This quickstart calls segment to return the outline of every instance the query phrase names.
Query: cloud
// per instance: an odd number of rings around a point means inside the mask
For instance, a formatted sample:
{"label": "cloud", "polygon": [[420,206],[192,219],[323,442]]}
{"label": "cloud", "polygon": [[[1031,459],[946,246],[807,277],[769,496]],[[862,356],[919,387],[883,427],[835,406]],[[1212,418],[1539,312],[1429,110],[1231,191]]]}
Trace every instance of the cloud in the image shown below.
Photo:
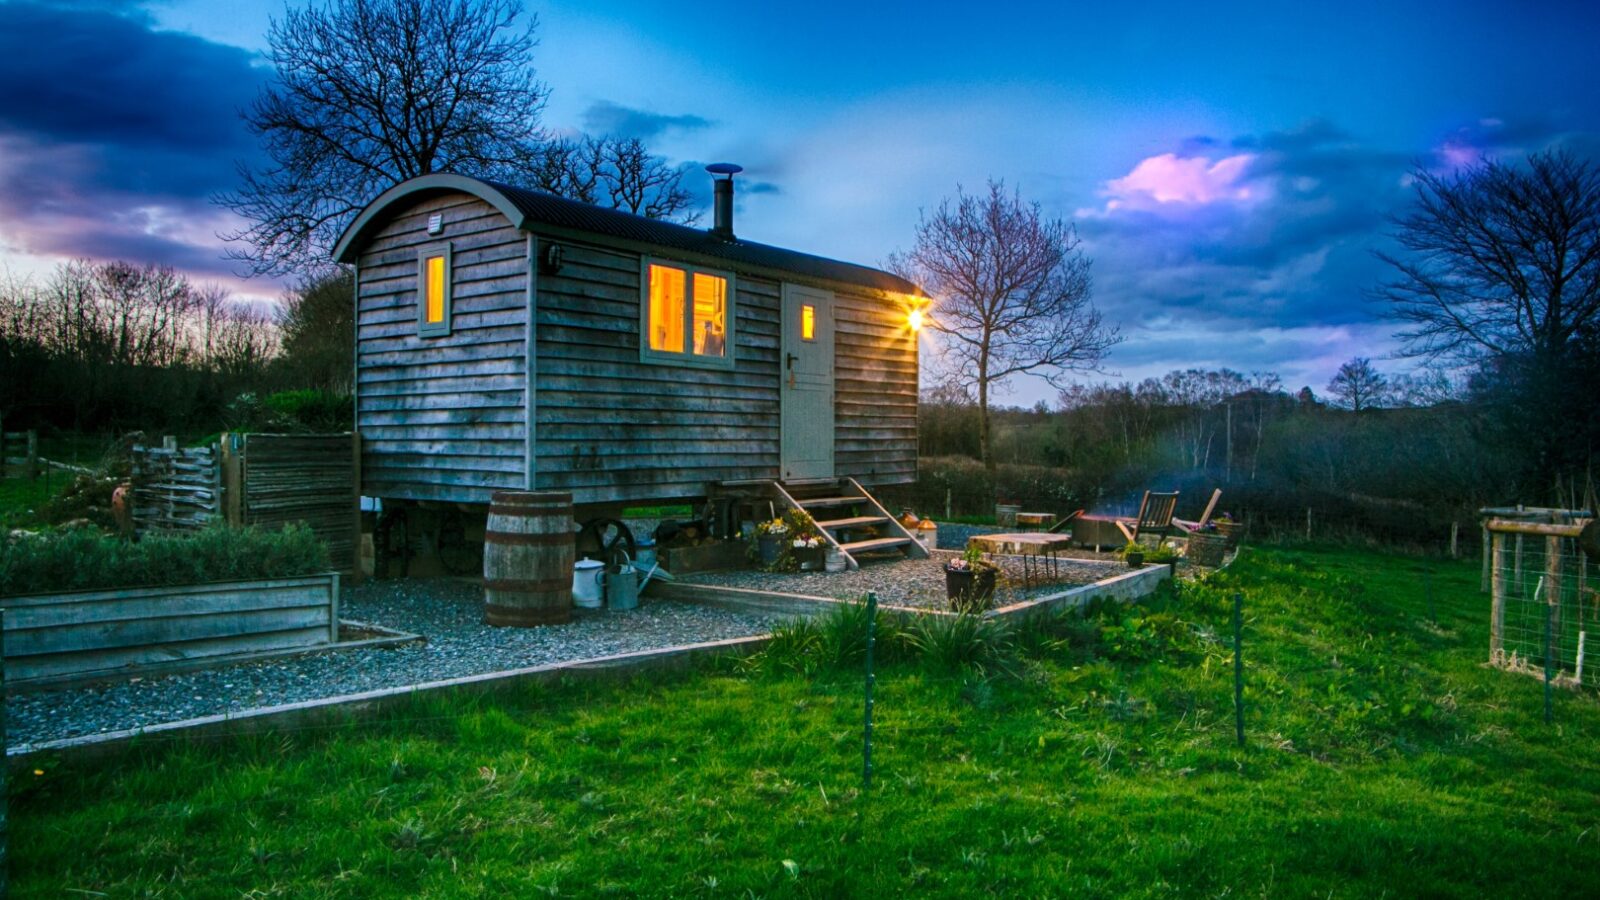
{"label": "cloud", "polygon": [[1138,208],[1149,209],[1168,204],[1207,204],[1222,201],[1244,201],[1256,198],[1260,191],[1248,181],[1249,170],[1256,157],[1252,154],[1241,153],[1214,161],[1204,156],[1180,156],[1175,153],[1164,153],[1142,160],[1128,175],[1107,182],[1104,193],[1110,196],[1105,209]]}
{"label": "cloud", "polygon": [[232,230],[239,224],[210,203],[210,196],[235,186],[237,162],[258,162],[260,151],[238,114],[256,96],[267,75],[252,53],[182,33],[158,31],[148,15],[132,4],[35,2],[0,3],[0,244],[34,257],[120,258],[171,265],[204,278],[231,274],[215,232]]}
{"label": "cloud", "polygon": [[671,130],[691,131],[707,128],[715,124],[710,120],[693,114],[667,115],[626,107],[610,101],[600,101],[591,105],[583,114],[584,128],[592,134],[636,138],[647,141]]}

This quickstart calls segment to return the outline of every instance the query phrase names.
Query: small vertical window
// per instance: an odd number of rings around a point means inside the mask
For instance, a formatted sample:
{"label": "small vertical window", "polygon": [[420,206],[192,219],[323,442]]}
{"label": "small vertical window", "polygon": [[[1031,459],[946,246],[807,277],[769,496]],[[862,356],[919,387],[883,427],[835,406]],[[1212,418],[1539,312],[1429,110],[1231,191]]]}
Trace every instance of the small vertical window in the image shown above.
{"label": "small vertical window", "polygon": [[446,246],[423,249],[419,254],[418,279],[418,320],[419,334],[425,336],[449,335],[451,327],[451,255],[451,247]]}
{"label": "small vertical window", "polygon": [[721,357],[725,354],[726,320],[726,303],[727,281],[723,278],[698,272],[693,275],[694,287],[693,328],[694,340],[693,352],[698,356]]}
{"label": "small vertical window", "polygon": [[815,307],[810,304],[804,304],[801,309],[801,334],[802,340],[811,341],[815,340]]}
{"label": "small vertical window", "polygon": [[732,288],[730,275],[650,261],[642,270],[645,281],[641,325],[645,338],[641,347],[643,357],[657,361],[723,367],[731,365]]}
{"label": "small vertical window", "polygon": [[671,353],[684,353],[684,337],[686,285],[687,274],[684,270],[653,264],[649,267],[649,346],[652,351]]}

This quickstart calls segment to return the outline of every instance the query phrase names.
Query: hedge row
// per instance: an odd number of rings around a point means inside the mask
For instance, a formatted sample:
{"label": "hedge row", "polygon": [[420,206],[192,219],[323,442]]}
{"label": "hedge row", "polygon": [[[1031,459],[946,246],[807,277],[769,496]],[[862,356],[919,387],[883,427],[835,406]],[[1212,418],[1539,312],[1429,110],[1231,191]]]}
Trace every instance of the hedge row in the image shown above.
{"label": "hedge row", "polygon": [[91,529],[79,529],[51,535],[19,538],[0,548],[0,597],[68,591],[180,585],[224,581],[294,577],[329,571],[331,567],[326,547],[307,526],[295,524],[273,532],[253,527],[241,529],[214,528],[188,536],[147,536],[135,543]]}

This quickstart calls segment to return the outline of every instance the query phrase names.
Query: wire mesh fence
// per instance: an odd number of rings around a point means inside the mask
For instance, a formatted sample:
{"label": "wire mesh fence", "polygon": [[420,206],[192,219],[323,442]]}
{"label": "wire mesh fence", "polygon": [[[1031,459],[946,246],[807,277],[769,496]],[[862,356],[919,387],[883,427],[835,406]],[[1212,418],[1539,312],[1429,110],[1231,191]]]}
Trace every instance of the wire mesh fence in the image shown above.
{"label": "wire mesh fence", "polygon": [[[1541,526],[1552,533],[1533,533],[1506,530],[1490,523],[1492,546],[1490,564],[1492,608],[1490,662],[1509,670],[1545,677],[1560,686],[1600,687],[1600,672],[1593,657],[1600,647],[1600,563],[1580,546],[1575,526]],[[1573,534],[1553,533],[1557,529],[1565,528]]]}

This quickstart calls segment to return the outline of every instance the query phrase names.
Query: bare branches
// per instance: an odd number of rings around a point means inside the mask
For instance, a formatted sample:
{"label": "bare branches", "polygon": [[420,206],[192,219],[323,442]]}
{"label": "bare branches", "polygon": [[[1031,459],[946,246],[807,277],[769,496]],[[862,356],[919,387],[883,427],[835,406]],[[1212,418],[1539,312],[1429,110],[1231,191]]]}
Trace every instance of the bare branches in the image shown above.
{"label": "bare branches", "polygon": [[1342,364],[1325,389],[1336,399],[1337,405],[1355,412],[1381,405],[1388,396],[1388,379],[1373,366],[1369,358],[1356,357]]}
{"label": "bare branches", "polygon": [[244,115],[249,128],[262,139],[270,164],[259,171],[241,170],[241,190],[216,199],[253,224],[225,237],[238,245],[230,254],[261,274],[281,274],[326,265],[329,248],[364,200],[409,177],[444,171],[501,179],[533,165],[544,137],[539,121],[547,92],[531,68],[536,17],[523,15],[519,0],[328,0],[274,19],[268,36],[276,79]]}
{"label": "bare branches", "polygon": [[890,268],[923,286],[936,300],[930,326],[942,333],[947,375],[959,389],[974,388],[981,409],[980,442],[986,462],[993,463],[988,437],[988,404],[990,393],[1016,375],[1035,375],[1059,387],[1061,377],[1070,372],[1097,369],[1109,349],[1121,340],[1115,327],[1106,325],[1091,301],[1090,261],[1081,253],[1075,229],[1064,221],[1044,218],[1037,203],[1025,204],[1017,193],[1007,194],[1002,182],[991,181],[985,194],[969,195],[961,191],[919,222],[914,250],[891,257]]}
{"label": "bare branches", "polygon": [[1415,173],[1417,200],[1414,209],[1394,220],[1403,254],[1378,254],[1397,274],[1377,290],[1377,297],[1389,303],[1391,315],[1407,326],[1400,334],[1410,354],[1459,360],[1522,354],[1544,357],[1559,354],[1586,329],[1600,323],[1600,169],[1565,152],[1557,151],[1531,155],[1523,168],[1488,160],[1453,177],[1420,170]]}
{"label": "bare branches", "polygon": [[584,202],[622,210],[649,218],[692,224],[699,216],[685,213],[693,199],[680,183],[686,167],[672,167],[662,158],[651,153],[639,138],[603,137],[586,137],[555,141],[543,148],[533,173],[536,186],[544,190]]}

